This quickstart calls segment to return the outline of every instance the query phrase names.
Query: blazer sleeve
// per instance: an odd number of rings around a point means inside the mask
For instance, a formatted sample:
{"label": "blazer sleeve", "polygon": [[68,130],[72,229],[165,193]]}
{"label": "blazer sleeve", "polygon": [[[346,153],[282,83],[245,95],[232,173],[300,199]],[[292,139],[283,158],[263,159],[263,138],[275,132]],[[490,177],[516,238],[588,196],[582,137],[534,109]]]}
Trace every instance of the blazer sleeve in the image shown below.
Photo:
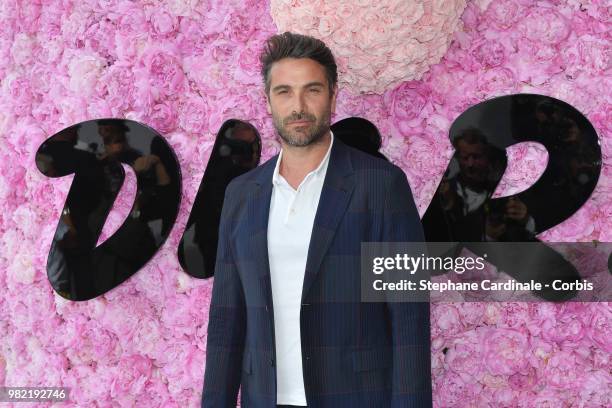
{"label": "blazer sleeve", "polygon": [[[388,301],[387,306],[391,324],[393,347],[392,408],[418,408],[432,407],[432,394],[430,344],[430,302],[393,302]],[[387,194],[387,204],[384,211],[384,235],[383,240],[389,242],[424,242],[425,238],[417,209],[405,173],[399,168],[395,166]]]}
{"label": "blazer sleeve", "polygon": [[219,231],[219,237],[213,283],[212,297],[209,312],[209,319],[207,337],[205,373],[201,408],[235,408],[241,379],[241,371],[246,329],[246,311],[244,294],[233,254],[230,233],[236,209],[240,203],[234,187],[231,182],[226,191],[221,216]]}

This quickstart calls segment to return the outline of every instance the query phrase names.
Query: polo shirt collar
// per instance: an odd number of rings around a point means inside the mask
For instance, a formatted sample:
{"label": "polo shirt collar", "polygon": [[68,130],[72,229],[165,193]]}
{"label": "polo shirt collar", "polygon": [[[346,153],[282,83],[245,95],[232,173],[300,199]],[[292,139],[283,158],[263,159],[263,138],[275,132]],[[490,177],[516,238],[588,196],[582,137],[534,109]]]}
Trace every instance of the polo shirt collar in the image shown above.
{"label": "polo shirt collar", "polygon": [[[330,155],[334,141],[334,137],[333,133],[330,128],[330,144],[326,153],[324,157],[316,169],[306,175],[307,178],[311,175],[318,175],[325,172],[328,166]],[[281,177],[279,170],[283,152],[281,148],[281,151],[276,162],[272,179],[272,183],[277,186],[281,181]]]}

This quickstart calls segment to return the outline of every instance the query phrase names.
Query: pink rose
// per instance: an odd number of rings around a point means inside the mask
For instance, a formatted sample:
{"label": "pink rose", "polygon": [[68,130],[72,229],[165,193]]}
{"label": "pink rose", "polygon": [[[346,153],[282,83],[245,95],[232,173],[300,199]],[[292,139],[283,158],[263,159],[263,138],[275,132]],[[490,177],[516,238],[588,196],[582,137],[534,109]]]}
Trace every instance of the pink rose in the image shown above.
{"label": "pink rose", "polygon": [[501,319],[500,326],[504,327],[517,328],[523,327],[529,320],[529,309],[526,303],[514,302],[505,302],[501,304]]}
{"label": "pink rose", "polygon": [[528,303],[530,317],[527,328],[532,336],[540,336],[545,331],[556,325],[556,316],[558,311],[558,307],[556,304],[548,303]]}
{"label": "pink rose", "polygon": [[38,20],[41,14],[41,4],[34,2],[27,2],[24,4],[19,4],[19,22],[20,26],[23,31],[35,33],[38,28]]}
{"label": "pink rose", "polygon": [[100,325],[116,335],[121,341],[125,341],[130,338],[136,329],[143,315],[150,313],[147,300],[135,296],[135,291],[130,279],[121,285],[106,293],[104,296],[108,303],[105,314],[99,320]]}
{"label": "pink rose", "polygon": [[153,95],[159,94],[167,96],[175,96],[182,91],[185,85],[185,77],[179,59],[174,55],[174,49],[154,46],[145,51],[141,60],[141,63],[144,68],[144,72],[139,72],[138,75],[144,75],[149,84],[154,90]]}
{"label": "pink rose", "polygon": [[[201,94],[208,95],[221,93],[228,95],[227,84],[232,82],[231,75],[231,71],[227,70],[227,65],[218,63],[213,60],[210,54],[205,56],[200,56],[188,57],[185,61],[185,72]],[[232,58],[232,64],[235,62]]]}
{"label": "pink rose", "polygon": [[489,21],[493,22],[498,28],[503,30],[509,28],[517,22],[521,16],[521,12],[519,6],[512,0],[502,0],[500,1],[495,1],[491,3],[486,11],[486,15]]}
{"label": "pink rose", "polygon": [[566,68],[566,72],[574,77],[582,73],[588,73],[592,75],[596,75],[601,73],[606,70],[610,63],[610,58],[607,46],[603,40],[589,36],[585,36],[585,40],[580,40],[560,50],[564,65]]}
{"label": "pink rose", "polygon": [[252,84],[261,86],[263,81],[260,73],[261,65],[259,60],[259,56],[261,52],[261,47],[258,45],[251,45],[244,48],[239,54],[237,58],[237,64],[236,69],[234,72],[234,78],[241,83],[246,84]]}
{"label": "pink rose", "polygon": [[84,44],[85,32],[91,25],[95,24],[94,14],[90,11],[84,10],[75,10],[71,12],[65,13],[61,16],[61,30],[62,38],[66,44],[71,46],[71,48],[82,48]]}
{"label": "pink rose", "polygon": [[537,372],[533,367],[529,367],[526,374],[518,372],[513,374],[508,377],[508,382],[511,386],[513,390],[520,391],[531,390],[536,386],[537,382]]}
{"label": "pink rose", "polygon": [[211,45],[211,55],[214,61],[222,65],[232,65],[234,62],[236,53],[238,50],[238,44],[239,43],[221,38],[214,41]]}
{"label": "pink rose", "polygon": [[557,75],[550,78],[546,85],[546,94],[563,101],[572,105],[581,112],[588,114],[595,109],[599,109],[600,105],[597,98],[595,97],[598,93],[602,83],[606,85],[610,83],[606,78],[602,78],[602,82],[592,81],[591,77],[587,75],[580,75],[572,81],[568,81],[563,75]]}
{"label": "pink rose", "polygon": [[472,51],[472,55],[483,65],[486,67],[495,67],[500,65],[504,63],[506,51],[503,45],[497,41],[487,40],[483,42]]}
{"label": "pink rose", "polygon": [[460,314],[461,320],[463,320],[466,325],[477,326],[482,326],[483,322],[485,307],[485,303],[473,302],[467,302],[462,304],[460,308],[458,308]]}
{"label": "pink rose", "polygon": [[102,19],[89,27],[84,34],[86,47],[91,49],[99,54],[112,60],[114,60],[114,43],[115,25],[106,19]]}
{"label": "pink rose", "polygon": [[28,78],[21,76],[15,73],[13,73],[6,76],[3,81],[3,94],[5,94],[12,103],[14,113],[20,116],[29,114],[33,100],[33,97],[30,82]]}
{"label": "pink rose", "polygon": [[79,330],[80,334],[79,340],[73,348],[79,355],[83,362],[110,360],[113,363],[118,356],[119,349],[117,338],[93,321],[90,321]]}
{"label": "pink rose", "polygon": [[450,148],[450,142],[441,138],[433,138],[423,134],[413,134],[407,139],[408,147],[405,157],[401,160],[410,163],[407,170],[414,179],[434,179],[438,180],[440,174],[444,172],[448,164],[448,156],[441,153]]}
{"label": "pink rose", "polygon": [[121,359],[118,366],[117,376],[113,380],[111,386],[111,395],[113,398],[131,396],[129,398],[133,400],[137,395],[144,391],[146,384],[151,376],[152,368],[152,364],[151,360],[141,355],[134,354]]}
{"label": "pink rose", "polygon": [[121,1],[115,8],[114,12],[118,14],[117,30],[126,34],[131,32],[136,33],[146,31],[147,23],[144,8],[137,3],[129,1]]}
{"label": "pink rose", "polygon": [[155,7],[150,19],[153,30],[154,33],[160,36],[166,36],[172,33],[177,29],[178,25],[178,21],[176,17],[172,15],[162,8]]}
{"label": "pink rose", "polygon": [[501,197],[516,194],[529,188],[543,173],[546,168],[546,164],[548,161],[548,154],[545,148],[541,144],[533,142],[523,142],[506,148],[506,152],[508,157],[508,166],[505,171],[502,180],[491,197]]}
{"label": "pink rose", "polygon": [[468,377],[464,377],[456,373],[447,371],[441,379],[435,382],[433,396],[435,406],[446,407],[453,407],[460,406],[463,401],[469,400],[479,394],[482,390],[482,385]]}
{"label": "pink rose", "polygon": [[182,406],[174,401],[171,396],[168,389],[168,385],[165,379],[155,377],[151,377],[145,386],[145,391],[138,395],[135,399],[134,406],[141,407],[154,407],[175,408],[179,408]]}
{"label": "pink rose", "polygon": [[398,129],[405,135],[409,134],[411,127],[417,126],[420,122],[421,114],[426,108],[428,102],[427,97],[427,92],[424,87],[418,88],[416,83],[405,82],[392,91],[385,93],[384,100],[386,107],[392,115]]}
{"label": "pink rose", "polygon": [[241,14],[236,10],[230,14],[225,30],[227,34],[228,38],[234,42],[241,44],[247,42],[249,38],[253,35],[256,26],[255,25],[253,19],[246,15]]}
{"label": "pink rose", "polygon": [[191,314],[191,302],[189,298],[183,294],[180,294],[166,300],[166,307],[162,310],[161,320],[164,325],[171,328],[175,334],[188,335],[193,335],[194,331],[197,326],[196,317]]}
{"label": "pink rose", "polygon": [[345,26],[344,27],[340,27],[335,30],[333,34],[333,41],[336,43],[337,53],[342,56],[342,55],[346,56],[350,55],[348,47],[351,43],[355,35],[351,29]]}
{"label": "pink rose", "polygon": [[170,12],[176,16],[191,16],[194,12],[199,0],[170,0],[167,2],[167,6]]}
{"label": "pink rose", "polygon": [[92,98],[88,105],[87,110],[89,117],[96,118],[113,117],[113,112],[107,101],[100,98]]}
{"label": "pink rose", "polygon": [[141,355],[154,358],[158,355],[160,346],[163,344],[163,340],[161,336],[162,329],[158,320],[146,317],[140,321],[133,334],[132,343],[133,350],[137,350]]}
{"label": "pink rose", "polygon": [[584,405],[586,407],[607,407],[612,406],[612,396],[610,392],[610,384],[612,384],[612,376],[608,370],[599,370],[586,373],[583,381],[579,390],[580,400]]}
{"label": "pink rose", "polygon": [[567,401],[567,396],[562,393],[563,392],[547,388],[545,388],[533,397],[530,401],[531,406],[535,408],[555,408],[559,407],[564,406],[564,401]]}
{"label": "pink rose", "polygon": [[543,43],[539,41],[531,41],[527,39],[523,39],[518,45],[519,49],[518,57],[522,58],[527,61],[532,62],[531,69],[535,69],[539,67],[542,71],[550,76],[555,73],[561,72],[563,63],[559,59],[560,56],[559,51],[556,46]]}
{"label": "pink rose", "polygon": [[318,32],[320,37],[323,38],[328,36],[333,33],[334,27],[334,23],[331,19],[324,16],[319,19],[319,21]]}
{"label": "pink rose", "polygon": [[192,133],[201,133],[207,130],[208,115],[209,109],[205,99],[194,95],[186,99],[183,105],[182,103],[179,121],[179,126],[186,131]]}
{"label": "pink rose", "polygon": [[565,18],[553,8],[539,7],[532,7],[527,16],[521,19],[518,27],[525,37],[536,42],[542,42],[550,44],[557,44],[564,40],[569,35],[569,27]]}
{"label": "pink rose", "polygon": [[[162,365],[160,370],[161,374],[167,377],[177,379],[168,385],[171,392],[179,392],[184,389],[189,389],[195,380],[201,381],[203,358],[205,352],[196,348],[189,341],[183,340],[173,340],[175,341],[166,343],[166,348],[161,351],[158,360]],[[174,364],[172,363],[180,360],[181,364]],[[196,367],[200,364],[199,369]]]}
{"label": "pink rose", "polygon": [[453,339],[448,348],[446,355],[446,362],[449,368],[455,372],[477,379],[482,371],[482,367],[480,355],[482,348],[482,341],[479,334],[480,330],[474,330],[463,333]]}
{"label": "pink rose", "polygon": [[115,115],[127,110],[134,103],[134,74],[130,66],[125,63],[116,63],[104,71],[97,86],[98,95],[102,96],[108,103]]}
{"label": "pink rose", "polygon": [[163,135],[174,130],[177,124],[177,114],[175,105],[171,103],[158,103],[153,106],[147,116],[147,124]]}
{"label": "pink rose", "polygon": [[45,41],[41,44],[41,48],[39,57],[40,61],[46,64],[52,64],[58,61],[63,51],[64,45],[60,38],[53,38]]}
{"label": "pink rose", "polygon": [[492,375],[510,375],[525,370],[528,365],[525,355],[528,350],[528,340],[527,336],[524,332],[516,330],[499,328],[495,329],[491,328],[484,335],[484,354],[485,364]]}
{"label": "pink rose", "polygon": [[496,67],[480,72],[478,76],[478,89],[483,98],[489,98],[501,94],[505,94],[513,92],[516,90],[516,79],[514,73],[509,69],[501,67]]}
{"label": "pink rose", "polygon": [[579,389],[587,368],[584,360],[575,353],[570,351],[560,350],[552,355],[544,368],[544,374],[547,381],[547,385],[560,389]]}
{"label": "pink rose", "polygon": [[587,332],[589,337],[596,345],[609,353],[612,353],[612,307],[610,302],[598,303],[590,304],[591,315],[588,324]]}
{"label": "pink rose", "polygon": [[[48,42],[49,38],[59,37],[61,34],[61,25],[57,23],[62,19],[62,15],[64,12],[63,3],[46,2],[45,5],[45,12],[40,14],[37,19],[36,23],[38,27],[37,31],[44,34]],[[58,38],[59,42],[63,44],[62,38]],[[38,3],[32,2],[27,3],[33,5]]]}
{"label": "pink rose", "polygon": [[458,334],[464,330],[464,326],[457,309],[454,304],[440,303],[433,306],[432,309],[432,333],[434,337],[441,335],[446,337]]}
{"label": "pink rose", "polygon": [[31,63],[35,52],[37,42],[36,42],[35,38],[24,33],[19,33],[15,35],[13,44],[11,48],[11,55],[16,65],[23,65]]}
{"label": "pink rose", "polygon": [[359,47],[365,50],[371,49],[374,47],[383,47],[381,54],[384,55],[394,47],[386,41],[393,29],[379,20],[381,16],[367,12],[361,15],[362,24],[363,24],[361,28],[355,32],[355,39]]}
{"label": "pink rose", "polygon": [[474,406],[485,406],[493,404],[498,404],[505,407],[512,406],[519,406],[518,401],[520,394],[516,391],[508,389],[485,389],[483,393],[478,396],[487,396],[486,404],[481,403]]}
{"label": "pink rose", "polygon": [[592,364],[594,368],[602,369],[606,369],[608,367],[612,364],[611,359],[611,355],[605,351],[599,348],[591,348],[591,354],[592,352],[591,358]]}

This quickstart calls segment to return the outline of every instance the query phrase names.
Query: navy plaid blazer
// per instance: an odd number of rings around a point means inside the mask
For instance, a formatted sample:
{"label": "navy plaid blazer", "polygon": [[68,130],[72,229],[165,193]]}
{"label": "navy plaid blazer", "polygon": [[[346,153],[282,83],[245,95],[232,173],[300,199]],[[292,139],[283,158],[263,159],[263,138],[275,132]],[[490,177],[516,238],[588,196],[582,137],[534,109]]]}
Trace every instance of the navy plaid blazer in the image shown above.
{"label": "navy plaid blazer", "polygon": [[[360,302],[361,241],[384,241],[389,242],[424,241],[422,226],[405,174],[395,165],[347,146],[336,138],[333,145],[312,232],[304,278],[300,318],[303,374],[308,408],[432,407],[429,303]],[[241,406],[247,408],[276,408],[276,381],[274,325],[267,243],[267,228],[272,189],[272,177],[278,155],[264,164],[233,180],[227,188],[222,212],[208,329],[202,408],[235,408],[238,392],[241,386]]]}

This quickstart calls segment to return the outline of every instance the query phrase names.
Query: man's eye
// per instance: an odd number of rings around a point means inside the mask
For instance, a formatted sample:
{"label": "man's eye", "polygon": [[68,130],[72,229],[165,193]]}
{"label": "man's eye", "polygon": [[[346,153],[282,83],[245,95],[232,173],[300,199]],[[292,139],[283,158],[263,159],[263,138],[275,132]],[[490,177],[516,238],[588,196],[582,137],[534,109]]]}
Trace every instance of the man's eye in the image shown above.
{"label": "man's eye", "polygon": [[316,88],[311,88],[310,91],[315,93],[319,93],[320,91],[320,89]]}
{"label": "man's eye", "polygon": [[285,90],[281,90],[276,93],[278,94],[285,94],[288,92]]}

